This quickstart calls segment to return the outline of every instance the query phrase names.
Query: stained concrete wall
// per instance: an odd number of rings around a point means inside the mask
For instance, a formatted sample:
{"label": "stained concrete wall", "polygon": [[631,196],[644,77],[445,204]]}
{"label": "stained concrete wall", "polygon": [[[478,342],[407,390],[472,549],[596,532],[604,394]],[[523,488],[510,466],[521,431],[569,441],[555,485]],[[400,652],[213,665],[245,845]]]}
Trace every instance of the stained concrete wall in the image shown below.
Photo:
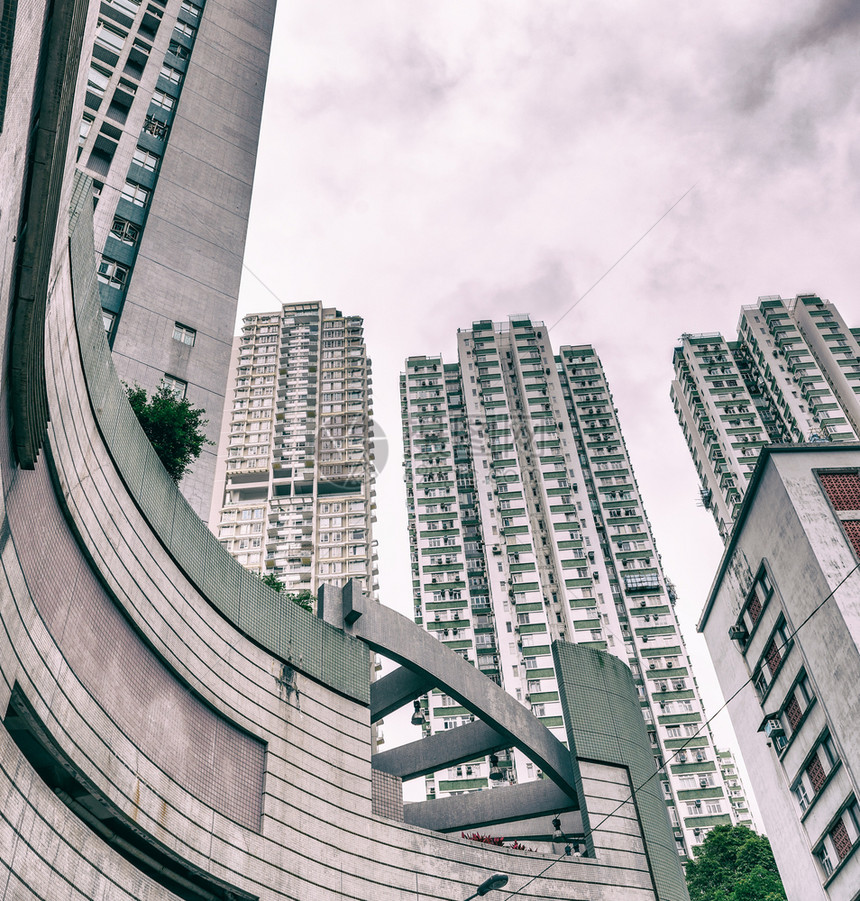
{"label": "stained concrete wall", "polygon": [[[859,564],[816,477],[815,470],[860,466],[860,449],[834,445],[817,449],[798,447],[772,450],[762,462],[714,585],[700,627],[705,636],[724,696],[731,699],[729,711],[780,872],[790,901],[824,898],[852,901],[860,884],[860,857],[856,853],[836,877],[824,887],[825,877],[811,853],[840,807],[857,786],[860,773],[860,698],[853,687],[860,684],[860,574],[854,569]],[[779,711],[801,667],[805,668],[817,699],[803,724],[783,754],[758,730],[765,716]],[[817,738],[829,726],[843,762],[805,815],[789,791]],[[729,639],[727,629],[737,621],[759,565],[766,565],[775,589],[745,649]],[[763,698],[749,681],[782,614],[791,630],[800,629],[776,677]],[[833,596],[813,612],[833,592]]]}

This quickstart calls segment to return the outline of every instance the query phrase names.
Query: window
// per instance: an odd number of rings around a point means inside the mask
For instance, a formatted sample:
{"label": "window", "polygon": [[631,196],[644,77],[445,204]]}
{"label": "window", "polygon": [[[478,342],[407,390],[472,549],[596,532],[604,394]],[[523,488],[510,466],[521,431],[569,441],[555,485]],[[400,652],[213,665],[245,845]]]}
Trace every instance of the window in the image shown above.
{"label": "window", "polygon": [[177,22],[174,29],[174,33],[177,33],[189,38],[193,38],[197,30],[192,26],[182,22]]}
{"label": "window", "polygon": [[[178,398],[185,398],[187,389],[187,382],[174,376],[165,373],[162,379],[162,384],[169,388]],[[251,511],[242,511],[242,519],[246,518],[244,514]]]}
{"label": "window", "polygon": [[167,51],[179,59],[186,60],[190,57],[190,51],[177,41],[171,40]]}
{"label": "window", "polygon": [[121,193],[123,198],[136,205],[142,207],[147,205],[150,195],[150,191],[137,183],[130,181],[126,181]]}
{"label": "window", "polygon": [[179,70],[165,63],[161,68],[160,75],[175,85],[179,85],[181,82],[184,74]]}
{"label": "window", "polygon": [[803,780],[799,780],[793,788],[792,791],[802,813],[809,805],[809,797]]}
{"label": "window", "polygon": [[782,659],[780,649],[777,645],[775,639],[772,639],[766,649],[764,654],[766,665],[772,677],[778,669]]}
{"label": "window", "polygon": [[137,242],[140,232],[140,227],[121,217],[114,217],[110,232],[113,237],[128,245],[133,246]]}
{"label": "window", "polygon": [[156,89],[153,94],[151,101],[155,105],[159,106],[168,111],[173,109],[175,105],[176,99]]}
{"label": "window", "polygon": [[110,335],[116,321],[116,313],[103,309],[102,310],[102,316],[104,329],[107,334]]}
{"label": "window", "polygon": [[103,257],[99,264],[97,276],[100,282],[109,285],[113,287],[122,288],[125,284],[127,280],[129,271],[128,267],[108,258]]}
{"label": "window", "polygon": [[161,158],[155,154],[145,150],[143,148],[137,147],[134,152],[133,157],[133,162],[137,165],[149,171],[155,171]]}
{"label": "window", "polygon": [[170,127],[165,123],[153,116],[148,114],[145,119],[144,126],[144,131],[153,136],[162,140],[166,139]]}
{"label": "window", "polygon": [[92,116],[84,113],[79,130],[79,145],[83,145],[91,129],[94,120]]}
{"label": "window", "polygon": [[110,69],[91,63],[88,74],[87,91],[98,97],[103,97],[106,90],[112,73]]}
{"label": "window", "polygon": [[830,835],[837,856],[840,861],[844,860],[847,856],[852,846],[852,842],[845,825],[841,817],[831,830]]}
{"label": "window", "polygon": [[103,19],[99,19],[97,26],[95,40],[96,44],[101,45],[116,53],[121,52],[128,33],[114,25],[109,23]]}
{"label": "window", "polygon": [[181,5],[181,10],[194,17],[199,19],[200,12],[200,8],[187,0],[182,0]]}
{"label": "window", "polygon": [[189,346],[194,346],[196,338],[196,330],[177,322],[174,326],[173,334],[172,336],[174,340]]}
{"label": "window", "polygon": [[816,852],[816,856],[824,872],[825,876],[829,876],[833,872],[834,868],[826,846],[822,844],[822,847]]}

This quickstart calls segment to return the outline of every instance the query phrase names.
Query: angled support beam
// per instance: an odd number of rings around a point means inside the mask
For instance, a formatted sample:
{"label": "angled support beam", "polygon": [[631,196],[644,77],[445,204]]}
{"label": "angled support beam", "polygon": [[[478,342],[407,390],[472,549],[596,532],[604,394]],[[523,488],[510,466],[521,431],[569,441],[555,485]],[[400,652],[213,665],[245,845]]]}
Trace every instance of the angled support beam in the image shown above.
{"label": "angled support beam", "polygon": [[477,721],[451,730],[441,732],[402,746],[372,755],[372,767],[407,780],[432,773],[446,767],[452,766],[490,754],[508,747],[510,740],[483,722]]}
{"label": "angled support beam", "polygon": [[370,687],[371,707],[371,722],[374,723],[423,694],[433,687],[432,681],[425,676],[403,667],[401,667],[372,683]]}
{"label": "angled support beam", "polygon": [[512,786],[507,786],[487,791],[475,792],[404,805],[404,820],[409,824],[441,832],[454,832],[517,821],[545,815],[551,816],[564,811],[576,809],[569,796],[556,785],[546,779]]}
{"label": "angled support beam", "polygon": [[517,747],[572,799],[577,799],[577,774],[573,756],[561,742],[523,706],[461,657],[402,615],[380,604],[367,604],[358,594],[351,582],[343,590],[344,629],[347,633],[362,640],[373,650],[383,654],[427,679],[461,704],[504,738],[504,747]]}

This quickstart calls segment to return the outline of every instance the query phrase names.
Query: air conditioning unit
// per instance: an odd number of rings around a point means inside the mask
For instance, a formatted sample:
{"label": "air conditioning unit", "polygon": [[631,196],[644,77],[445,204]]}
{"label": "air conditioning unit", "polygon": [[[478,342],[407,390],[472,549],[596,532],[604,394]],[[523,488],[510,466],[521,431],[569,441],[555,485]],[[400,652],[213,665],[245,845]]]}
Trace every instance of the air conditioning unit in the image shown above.
{"label": "air conditioning unit", "polygon": [[660,691],[663,692],[667,691],[667,685],[665,682],[661,682],[659,686]]}
{"label": "air conditioning unit", "polygon": [[666,667],[668,668],[672,668],[674,664],[673,663],[670,659],[668,662],[667,660]]}
{"label": "air conditioning unit", "polygon": [[652,661],[649,665],[649,669],[655,669],[656,667],[656,663]]}
{"label": "air conditioning unit", "polygon": [[784,737],[785,733],[783,727],[777,718],[772,718],[765,721],[764,731],[767,738],[771,740]]}
{"label": "air conditioning unit", "polygon": [[687,759],[687,757],[686,753],[682,751],[678,754],[678,759],[680,763],[685,763]]}
{"label": "air conditioning unit", "polygon": [[646,605],[646,600],[642,599],[640,602],[640,607],[645,607]]}
{"label": "air conditioning unit", "polygon": [[697,752],[696,757],[697,762],[702,762],[705,758],[703,753],[701,752]]}
{"label": "air conditioning unit", "polygon": [[708,786],[708,780],[705,778],[701,778],[700,781],[700,787],[705,788],[709,787]]}
{"label": "air conditioning unit", "polygon": [[701,808],[702,804],[701,800],[697,799],[696,799],[695,803],[694,801],[696,807],[699,808]]}
{"label": "air conditioning unit", "polygon": [[729,627],[728,634],[730,639],[743,642],[748,638],[748,633],[746,627],[742,622]]}

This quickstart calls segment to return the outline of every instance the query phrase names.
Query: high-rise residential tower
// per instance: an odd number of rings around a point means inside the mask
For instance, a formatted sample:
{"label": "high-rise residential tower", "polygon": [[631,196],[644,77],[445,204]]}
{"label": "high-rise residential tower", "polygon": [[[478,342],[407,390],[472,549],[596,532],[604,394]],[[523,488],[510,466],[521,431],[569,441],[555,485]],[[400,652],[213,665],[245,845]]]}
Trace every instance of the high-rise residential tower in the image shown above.
{"label": "high-rise residential tower", "polygon": [[860,351],[856,333],[847,327],[834,305],[814,295],[801,295],[792,301],[774,297],[760,297],[757,305],[742,308],[737,341],[727,341],[718,333],[683,335],[674,355],[675,378],[670,393],[702,484],[701,495],[705,507],[711,509],[723,539],[727,538],[763,446],[772,443],[798,443],[814,441],[856,441],[860,433]]}
{"label": "high-rise residential tower", "polygon": [[317,302],[286,304],[278,311],[247,315],[233,349],[233,376],[227,398],[210,528],[239,562],[259,574],[273,573],[288,589],[317,591],[319,585],[356,579],[367,593],[376,596],[376,554],[372,534],[375,500],[371,421],[370,362],[366,354],[361,317],[346,316]]}
{"label": "high-rise residential tower", "polygon": [[[686,854],[713,825],[735,821],[674,611],[675,593],[662,570],[601,362],[591,346],[564,347],[554,356],[544,325],[516,315],[506,323],[478,322],[458,334],[458,364],[445,364],[440,357],[411,357],[400,382],[416,621],[528,706],[555,735],[564,738],[564,720],[550,646],[556,638],[607,650],[629,664],[635,676],[680,854]],[[429,797],[537,778],[534,766],[516,751],[466,763],[426,778]],[[424,729],[429,734],[463,725],[470,714],[438,691],[428,696]]]}
{"label": "high-rise residential tower", "polygon": [[[199,0],[107,0],[99,6],[94,41],[85,51],[89,71],[79,138],[78,167],[95,180],[94,226],[104,320],[120,377],[151,390],[164,380],[207,412],[209,439],[218,437],[234,327],[275,4],[274,0],[216,3]],[[203,519],[208,513],[215,467],[215,450],[207,448],[181,486],[184,494]]]}
{"label": "high-rise residential tower", "polygon": [[717,758],[730,802],[735,812],[737,824],[755,828],[755,824],[750,810],[745,788],[733,752],[727,749],[717,749]]}

